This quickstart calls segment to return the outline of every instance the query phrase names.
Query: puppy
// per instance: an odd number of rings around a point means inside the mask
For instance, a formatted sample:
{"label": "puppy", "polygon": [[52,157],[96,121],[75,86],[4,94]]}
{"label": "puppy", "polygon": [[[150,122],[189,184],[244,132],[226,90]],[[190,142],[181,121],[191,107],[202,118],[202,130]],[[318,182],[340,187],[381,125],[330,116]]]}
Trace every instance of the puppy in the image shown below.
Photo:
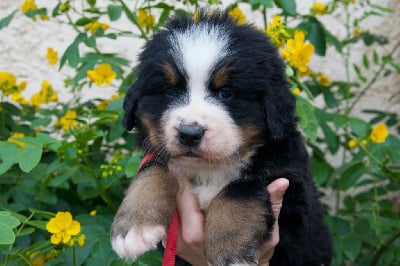
{"label": "puppy", "polygon": [[295,116],[295,98],[289,90],[284,71],[284,64],[277,51],[266,36],[251,25],[238,25],[224,12],[203,12],[196,19],[180,16],[173,19],[146,43],[140,55],[136,81],[125,97],[123,125],[130,131],[135,125],[138,142],[145,152],[154,154],[140,170],[130,186],[112,224],[111,233],[112,247],[120,257],[133,259],[154,247],[166,237],[166,231],[175,207],[175,201],[179,186],[176,176],[187,176],[205,214],[205,255],[210,265],[258,265],[259,247],[270,235],[274,219],[266,186],[278,177],[286,177],[291,183],[285,195],[279,219],[280,241],[276,247],[270,265],[281,266],[288,265],[321,266],[331,264],[331,242],[328,230],[323,221],[323,214],[311,176],[308,157],[301,135],[297,129],[297,120]]}

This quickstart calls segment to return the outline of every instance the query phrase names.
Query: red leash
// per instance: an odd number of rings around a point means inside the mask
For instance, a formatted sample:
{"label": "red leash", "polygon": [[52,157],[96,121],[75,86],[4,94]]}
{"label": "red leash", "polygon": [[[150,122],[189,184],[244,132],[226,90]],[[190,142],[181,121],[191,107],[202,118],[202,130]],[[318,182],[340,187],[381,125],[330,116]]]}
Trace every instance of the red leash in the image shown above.
{"label": "red leash", "polygon": [[174,266],[175,264],[175,257],[177,249],[177,239],[178,235],[179,219],[177,211],[175,210],[173,214],[171,222],[169,226],[167,234],[167,238],[162,265],[163,266]]}
{"label": "red leash", "polygon": [[[175,210],[172,217],[171,222],[168,229],[166,243],[163,260],[162,262],[162,266],[174,266],[175,264],[175,257],[177,249],[177,242],[179,223],[179,219],[177,211]],[[142,160],[139,166],[139,170],[153,155],[153,153],[147,153]]]}

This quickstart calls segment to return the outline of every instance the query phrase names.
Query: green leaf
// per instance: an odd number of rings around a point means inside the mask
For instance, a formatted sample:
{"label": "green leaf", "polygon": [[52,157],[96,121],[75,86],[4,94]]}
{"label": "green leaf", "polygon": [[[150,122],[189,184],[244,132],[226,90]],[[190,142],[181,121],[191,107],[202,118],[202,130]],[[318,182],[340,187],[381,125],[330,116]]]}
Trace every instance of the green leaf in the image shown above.
{"label": "green leaf", "polygon": [[369,69],[370,63],[368,58],[366,54],[364,54],[363,57],[363,64],[366,69]]}
{"label": "green leaf", "polygon": [[258,4],[267,8],[272,8],[273,6],[272,0],[249,0],[249,3],[253,5],[258,5]]}
{"label": "green leaf", "polygon": [[87,0],[87,3],[92,7],[94,7],[96,4],[96,0]]}
{"label": "green leaf", "polygon": [[359,79],[364,83],[368,82],[367,81],[367,78],[363,75],[362,74],[361,70],[359,66],[355,64],[353,64],[353,67]]}
{"label": "green leaf", "polygon": [[60,60],[60,65],[59,69],[61,69],[67,61],[68,60],[70,66],[75,68],[77,65],[79,61],[79,44],[84,41],[86,40],[87,36],[85,33],[80,33],[75,39],[72,44],[70,44],[65,51]]}
{"label": "green leaf", "polygon": [[31,220],[26,223],[27,224],[34,227],[42,230],[46,230],[46,225],[48,222],[49,221],[37,220]]}
{"label": "green leaf", "polygon": [[14,164],[18,162],[18,155],[17,149],[18,151],[18,146],[15,144],[7,142],[0,142],[0,175],[8,171],[9,168]]}
{"label": "green leaf", "polygon": [[122,125],[121,119],[120,119],[112,125],[109,132],[108,139],[109,141],[113,141],[119,138],[125,132],[125,128]]}
{"label": "green leaf", "polygon": [[329,177],[333,172],[333,168],[324,160],[319,158],[312,157],[311,159],[311,163],[314,175],[314,178],[317,184],[322,185],[326,183]]}
{"label": "green leaf", "polygon": [[325,31],[325,29],[322,23],[314,17],[310,16],[307,16],[305,20],[296,27],[307,32],[306,38],[311,42],[315,48],[315,52],[319,55],[321,56],[325,56],[326,52],[326,45],[327,39]]}
{"label": "green leaf", "polygon": [[326,104],[328,108],[336,108],[338,105],[337,98],[336,100],[335,96],[332,91],[326,88],[323,88],[322,91],[323,96]]}
{"label": "green leaf", "polygon": [[289,15],[294,16],[297,14],[296,7],[296,1],[294,0],[274,0],[275,3],[278,7],[283,9],[285,13]]}
{"label": "green leaf", "polygon": [[379,64],[379,57],[378,53],[374,50],[373,55],[373,59],[375,64]]}
{"label": "green leaf", "polygon": [[5,17],[0,20],[0,30],[8,26],[14,17],[15,15],[18,10],[14,10],[11,14]]}
{"label": "green leaf", "polygon": [[67,59],[71,67],[76,68],[78,64],[79,60],[79,50],[78,45],[72,45],[68,51],[67,55]]}
{"label": "green leaf", "polygon": [[348,237],[343,241],[343,248],[344,253],[351,261],[355,261],[355,260],[358,256],[360,254],[361,248],[361,239],[356,235],[352,235]]}
{"label": "green leaf", "polygon": [[78,26],[84,26],[89,23],[96,21],[98,18],[99,17],[90,18],[86,17],[82,17],[75,21],[75,25]]}
{"label": "green leaf", "polygon": [[0,222],[0,245],[8,245],[13,244],[15,240],[15,236],[13,231],[9,227],[4,224]]}
{"label": "green leaf", "polygon": [[343,191],[345,191],[353,187],[355,187],[359,179],[365,174],[367,170],[363,162],[353,162],[351,163],[343,166],[341,170],[340,169],[339,189]]}
{"label": "green leaf", "polygon": [[376,4],[369,3],[370,6],[383,12],[389,13],[390,14],[394,14],[395,12],[395,10],[391,8],[384,7]]}
{"label": "green leaf", "polygon": [[317,134],[318,124],[316,117],[315,118],[314,108],[308,101],[301,97],[297,97],[296,108],[297,115],[299,116],[300,120],[300,125],[303,130],[306,136],[312,140],[314,140],[317,138]]}
{"label": "green leaf", "polygon": [[9,213],[10,212],[4,211],[0,211],[0,244],[13,244],[15,240],[15,235],[12,229],[16,227],[20,224],[20,221]]}
{"label": "green leaf", "polygon": [[335,131],[334,132],[331,128],[325,121],[319,120],[319,123],[323,132],[325,136],[325,142],[326,142],[331,153],[335,154],[338,151],[339,147],[339,139]]}
{"label": "green leaf", "polygon": [[369,135],[370,128],[371,130],[370,124],[363,120],[358,118],[350,118],[350,120],[349,120],[352,131],[354,134],[360,137]]}
{"label": "green leaf", "polygon": [[325,33],[327,42],[331,43],[336,49],[339,52],[341,52],[343,47],[343,45],[341,41],[334,35],[329,31],[326,29],[325,28]]}
{"label": "green leaf", "polygon": [[313,19],[307,35],[307,39],[314,45],[316,53],[321,56],[325,56],[326,52],[326,37],[325,30],[323,26],[318,20],[314,19]]}
{"label": "green leaf", "polygon": [[25,228],[21,230],[21,231],[17,233],[17,237],[19,237],[31,234],[35,231],[35,229],[31,227],[27,228]]}
{"label": "green leaf", "polygon": [[7,211],[0,211],[0,223],[1,223],[5,225],[11,229],[17,227],[20,223],[20,221],[9,212]]}
{"label": "green leaf", "polygon": [[350,223],[346,220],[342,218],[330,216],[331,217],[327,217],[326,221],[333,233],[334,234],[338,236],[345,237],[349,236],[351,232],[351,228]]}
{"label": "green leaf", "polygon": [[127,177],[131,177],[135,175],[138,169],[138,167],[140,163],[140,158],[139,158],[136,156],[129,158],[128,162],[124,169]]}
{"label": "green leaf", "polygon": [[110,19],[110,21],[115,21],[119,19],[121,15],[123,10],[121,6],[111,5],[110,4],[107,8],[107,12]]}
{"label": "green leaf", "polygon": [[20,151],[18,160],[19,166],[22,171],[27,173],[31,171],[40,161],[42,154],[42,145],[29,145]]}

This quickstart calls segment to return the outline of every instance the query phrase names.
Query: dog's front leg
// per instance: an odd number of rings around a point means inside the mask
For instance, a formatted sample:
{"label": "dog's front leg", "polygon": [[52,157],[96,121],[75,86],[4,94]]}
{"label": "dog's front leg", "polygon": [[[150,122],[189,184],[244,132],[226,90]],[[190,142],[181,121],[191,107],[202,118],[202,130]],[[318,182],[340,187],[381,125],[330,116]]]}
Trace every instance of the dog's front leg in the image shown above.
{"label": "dog's front leg", "polygon": [[274,220],[268,195],[264,185],[260,185],[259,182],[246,182],[241,184],[233,184],[229,185],[212,200],[206,212],[205,237],[206,256],[210,265],[214,266],[237,265],[257,265],[259,257],[259,247],[269,236]]}
{"label": "dog's front leg", "polygon": [[159,242],[165,238],[167,227],[175,207],[175,199],[178,188],[178,181],[165,170],[158,166],[154,166],[141,171],[131,184],[124,199],[119,208],[111,228],[111,237],[112,247],[119,256],[124,258],[133,259],[147,251],[156,247]]}

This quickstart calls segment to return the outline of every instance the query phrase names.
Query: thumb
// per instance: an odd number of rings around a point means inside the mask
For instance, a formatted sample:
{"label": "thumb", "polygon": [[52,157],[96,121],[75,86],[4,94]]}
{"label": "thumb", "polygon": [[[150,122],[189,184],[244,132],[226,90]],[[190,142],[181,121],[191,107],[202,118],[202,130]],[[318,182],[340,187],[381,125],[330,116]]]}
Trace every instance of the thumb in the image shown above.
{"label": "thumb", "polygon": [[273,182],[268,185],[267,189],[270,195],[270,199],[274,215],[275,218],[278,219],[280,211],[280,210],[282,206],[283,197],[286,191],[289,186],[289,180],[285,178],[280,178],[273,181]]}

